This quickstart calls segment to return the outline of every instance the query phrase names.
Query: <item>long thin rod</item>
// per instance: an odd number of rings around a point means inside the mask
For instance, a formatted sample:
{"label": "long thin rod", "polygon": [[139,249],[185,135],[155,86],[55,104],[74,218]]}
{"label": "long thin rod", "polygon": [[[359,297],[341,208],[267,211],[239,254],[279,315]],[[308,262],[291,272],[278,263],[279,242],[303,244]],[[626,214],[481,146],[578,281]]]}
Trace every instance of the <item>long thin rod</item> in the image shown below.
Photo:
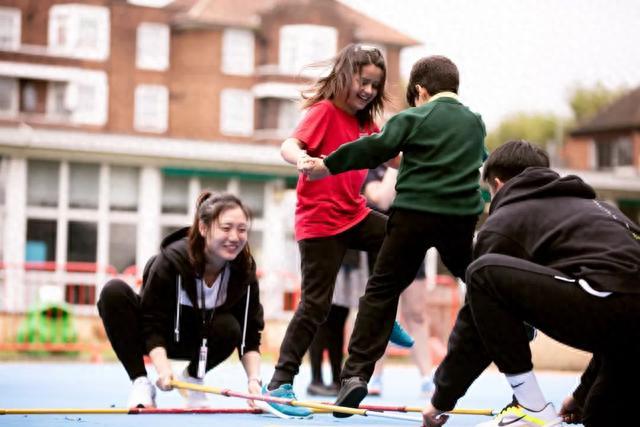
{"label": "long thin rod", "polygon": [[[423,408],[421,407],[403,406],[381,405],[373,405],[361,404],[358,408],[376,411],[408,412],[422,412]],[[480,415],[493,416],[497,414],[491,409],[470,409],[458,408],[447,412],[448,414],[463,415]]]}
{"label": "long thin rod", "polygon": [[319,402],[300,401],[293,399],[288,399],[265,395],[257,395],[246,393],[236,392],[231,390],[188,383],[174,380],[170,382],[173,387],[192,390],[221,395],[229,397],[237,397],[252,400],[257,400],[307,408],[336,412],[348,414],[391,419],[396,419],[421,423],[423,422],[422,416],[420,418],[404,415],[394,414],[390,414],[363,409],[346,407],[321,403]]}
{"label": "long thin rod", "polygon": [[5,409],[0,409],[0,415],[36,415],[59,414],[126,414],[130,415],[143,414],[260,414],[264,412],[260,409],[244,408],[143,408],[13,408],[11,409],[7,408]]}

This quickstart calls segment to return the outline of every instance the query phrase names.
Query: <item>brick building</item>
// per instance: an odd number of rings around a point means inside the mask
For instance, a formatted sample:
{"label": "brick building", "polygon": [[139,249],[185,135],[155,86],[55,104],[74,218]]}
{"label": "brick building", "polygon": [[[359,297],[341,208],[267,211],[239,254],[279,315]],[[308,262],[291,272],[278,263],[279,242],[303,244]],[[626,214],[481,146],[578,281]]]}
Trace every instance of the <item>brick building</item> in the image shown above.
{"label": "brick building", "polygon": [[284,0],[176,0],[150,6],[151,0],[91,0],[70,2],[61,0],[0,0],[0,264],[0,311],[21,311],[47,293],[64,298],[79,313],[95,314],[94,301],[102,283],[116,274],[134,282],[147,258],[157,250],[162,235],[191,221],[195,197],[203,187],[235,192],[254,210],[255,218],[250,242],[262,271],[267,313],[275,316],[282,311],[282,293],[297,283],[297,249],[292,235],[295,171],[280,158],[279,145],[300,118],[299,92],[320,70],[304,66],[333,56],[341,46],[353,41],[378,46],[387,56],[389,86],[393,101],[386,113],[402,108],[399,51],[418,42],[336,1]]}
{"label": "brick building", "polygon": [[592,118],[578,126],[570,132],[563,149],[563,162],[569,170],[563,172],[574,173],[581,176],[596,189],[599,197],[610,201],[616,205],[631,219],[640,224],[640,87],[628,92],[612,103],[602,109]]}

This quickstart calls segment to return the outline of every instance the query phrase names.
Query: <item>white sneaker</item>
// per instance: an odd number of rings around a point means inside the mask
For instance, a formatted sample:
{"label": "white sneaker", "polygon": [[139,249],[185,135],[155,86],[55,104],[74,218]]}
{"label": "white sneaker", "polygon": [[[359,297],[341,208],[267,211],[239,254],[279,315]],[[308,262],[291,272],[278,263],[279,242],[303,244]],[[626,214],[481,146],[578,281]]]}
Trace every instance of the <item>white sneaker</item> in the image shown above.
{"label": "white sneaker", "polygon": [[142,377],[138,377],[133,381],[127,404],[128,408],[156,408],[155,398],[156,392],[155,387],[146,376]]}
{"label": "white sneaker", "polygon": [[476,427],[551,427],[563,425],[562,418],[558,416],[552,403],[548,403],[539,411],[535,411],[524,407],[516,403],[511,403],[504,408],[493,420],[476,425]]}
{"label": "white sneaker", "polygon": [[[209,402],[207,398],[206,393],[199,391],[190,390],[184,389],[178,389],[179,392],[185,400],[187,408],[204,408],[209,407]],[[204,381],[200,379],[194,378],[188,375],[187,368],[185,368],[184,371],[180,372],[177,376],[178,381],[187,382],[193,384],[200,385],[204,385]]]}

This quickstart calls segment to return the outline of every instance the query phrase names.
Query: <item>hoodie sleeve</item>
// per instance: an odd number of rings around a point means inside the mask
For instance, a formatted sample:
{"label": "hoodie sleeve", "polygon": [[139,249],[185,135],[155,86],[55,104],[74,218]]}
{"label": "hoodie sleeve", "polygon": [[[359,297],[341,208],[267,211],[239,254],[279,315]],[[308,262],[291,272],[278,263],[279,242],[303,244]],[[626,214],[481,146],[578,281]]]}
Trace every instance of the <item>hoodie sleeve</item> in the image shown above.
{"label": "hoodie sleeve", "polygon": [[397,156],[402,149],[402,145],[407,139],[418,122],[425,118],[404,112],[391,117],[380,133],[364,136],[355,141],[341,145],[338,149],[324,159],[325,165],[333,175],[351,170],[372,169]]}
{"label": "hoodie sleeve", "polygon": [[[249,305],[247,317],[246,332],[244,352],[253,351],[259,351],[261,340],[261,334],[264,327],[264,319],[263,308],[260,302],[259,286],[256,274],[256,265],[252,259],[252,270],[249,275],[248,284],[243,285],[249,288]],[[244,297],[240,299],[233,309],[233,313],[243,329],[245,328],[244,322],[246,305],[246,301],[247,293]],[[239,357],[240,355],[242,341],[238,347]]]}
{"label": "hoodie sleeve", "polygon": [[151,267],[141,295],[141,328],[144,339],[145,350],[148,352],[156,347],[166,347],[165,333],[172,329],[172,323],[177,299],[175,282],[177,277],[174,269],[164,254],[160,253],[157,257]]}

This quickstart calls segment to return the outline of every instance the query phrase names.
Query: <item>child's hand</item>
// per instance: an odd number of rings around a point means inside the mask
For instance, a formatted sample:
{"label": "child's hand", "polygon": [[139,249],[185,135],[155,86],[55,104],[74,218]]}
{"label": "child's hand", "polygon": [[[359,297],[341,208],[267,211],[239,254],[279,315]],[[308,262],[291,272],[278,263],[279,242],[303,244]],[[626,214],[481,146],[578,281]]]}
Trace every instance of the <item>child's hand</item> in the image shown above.
{"label": "child's hand", "polygon": [[298,158],[296,166],[299,172],[302,173],[306,174],[309,169],[313,167],[313,163],[312,160],[314,159],[307,154],[305,153]]}
{"label": "child's hand", "polygon": [[330,175],[330,172],[327,167],[326,167],[322,158],[311,158],[312,162],[312,167],[308,168],[305,173],[310,181],[317,180],[325,177]]}

